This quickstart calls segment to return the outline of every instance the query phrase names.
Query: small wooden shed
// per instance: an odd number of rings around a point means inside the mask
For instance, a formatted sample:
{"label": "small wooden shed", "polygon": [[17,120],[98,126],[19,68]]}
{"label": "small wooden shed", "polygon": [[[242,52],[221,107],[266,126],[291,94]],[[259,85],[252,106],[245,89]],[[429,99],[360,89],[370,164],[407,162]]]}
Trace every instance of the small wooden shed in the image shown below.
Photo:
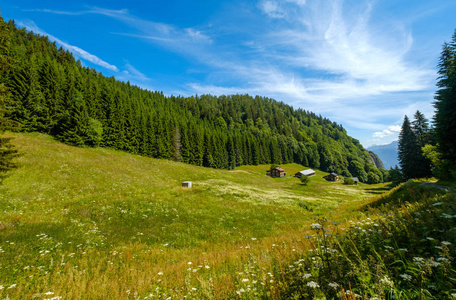
{"label": "small wooden shed", "polygon": [[309,176],[307,177],[313,176],[315,175],[315,171],[311,169],[307,169],[307,170],[300,171],[295,174],[295,177],[300,178],[303,176]]}
{"label": "small wooden shed", "polygon": [[283,169],[279,167],[276,167],[267,172],[267,176],[268,175],[272,177],[284,177],[286,174],[284,170],[285,169]]}
{"label": "small wooden shed", "polygon": [[323,177],[325,179],[328,181],[338,181],[339,178],[337,174],[335,173],[331,173]]}

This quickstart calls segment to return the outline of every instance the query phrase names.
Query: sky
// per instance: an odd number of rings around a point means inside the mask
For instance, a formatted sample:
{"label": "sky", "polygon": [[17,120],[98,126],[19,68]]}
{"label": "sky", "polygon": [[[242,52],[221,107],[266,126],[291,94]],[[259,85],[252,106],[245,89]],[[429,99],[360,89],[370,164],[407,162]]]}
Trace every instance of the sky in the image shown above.
{"label": "sky", "polygon": [[58,45],[71,51],[85,66],[92,67],[105,74],[149,90],[162,91],[165,95],[246,94],[268,97],[321,115],[340,124],[366,147],[389,143],[397,139],[405,114],[411,119],[418,109],[431,121],[434,113],[433,101],[436,88],[438,62],[443,43],[450,40],[456,29],[456,1],[452,0],[258,0],[242,1],[236,0],[100,1],[1,0],[0,11],[5,20],[14,19],[17,26],[48,37]]}

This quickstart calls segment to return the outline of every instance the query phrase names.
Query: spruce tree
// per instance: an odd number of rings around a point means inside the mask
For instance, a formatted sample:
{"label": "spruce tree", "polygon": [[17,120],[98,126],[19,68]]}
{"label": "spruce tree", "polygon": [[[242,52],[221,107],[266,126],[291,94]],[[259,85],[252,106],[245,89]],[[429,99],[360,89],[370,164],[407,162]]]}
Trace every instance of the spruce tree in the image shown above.
{"label": "spruce tree", "polygon": [[450,43],[445,43],[440,57],[439,68],[438,72],[439,76],[437,86],[439,88],[435,96],[435,101],[434,105],[436,109],[434,121],[435,125],[436,140],[438,144],[438,148],[442,158],[449,160],[452,164],[456,164],[456,81],[456,30]]}
{"label": "spruce tree", "polygon": [[398,156],[399,164],[402,170],[403,175],[406,179],[422,177],[417,173],[418,169],[418,164],[416,163],[420,160],[420,156],[419,145],[416,136],[412,129],[410,122],[407,116],[405,116],[399,136],[398,149]]}

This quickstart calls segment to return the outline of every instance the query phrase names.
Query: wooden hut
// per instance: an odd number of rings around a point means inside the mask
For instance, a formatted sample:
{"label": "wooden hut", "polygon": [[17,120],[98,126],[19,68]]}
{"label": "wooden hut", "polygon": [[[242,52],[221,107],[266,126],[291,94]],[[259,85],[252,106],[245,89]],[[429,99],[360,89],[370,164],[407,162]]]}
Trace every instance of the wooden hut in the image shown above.
{"label": "wooden hut", "polygon": [[325,179],[328,181],[338,181],[339,178],[337,174],[335,173],[331,173],[323,177]]}
{"label": "wooden hut", "polygon": [[279,167],[276,167],[274,168],[269,171],[268,171],[267,175],[271,176],[272,177],[284,177],[286,174],[284,170],[285,169],[283,169]]}
{"label": "wooden hut", "polygon": [[309,176],[307,177],[313,176],[315,175],[315,171],[311,169],[307,169],[307,170],[300,171],[295,174],[295,177],[300,178],[303,176]]}

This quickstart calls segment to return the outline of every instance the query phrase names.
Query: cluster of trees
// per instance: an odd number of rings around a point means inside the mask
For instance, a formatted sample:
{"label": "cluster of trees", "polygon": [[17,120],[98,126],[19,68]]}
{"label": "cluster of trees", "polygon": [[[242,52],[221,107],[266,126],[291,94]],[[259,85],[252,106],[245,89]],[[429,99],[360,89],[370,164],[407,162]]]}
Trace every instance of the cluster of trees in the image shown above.
{"label": "cluster of trees", "polygon": [[414,119],[411,123],[407,115],[404,119],[399,137],[398,148],[398,157],[401,168],[403,179],[431,177],[431,161],[424,155],[423,148],[426,145],[435,144],[434,139],[433,129],[429,126],[429,122],[421,112],[417,111],[414,116]]}
{"label": "cluster of trees", "polygon": [[9,90],[12,104],[8,109],[9,118],[19,123],[20,131],[37,131],[50,134],[63,142],[78,146],[97,146],[108,147],[146,156],[168,159],[206,167],[231,169],[239,165],[282,164],[294,162],[347,176],[358,176],[362,182],[367,182],[370,174],[374,181],[383,181],[385,173],[375,168],[366,152],[356,139],[349,137],[342,126],[311,112],[300,109],[296,110],[286,104],[264,97],[244,95],[216,96],[206,95],[187,97],[166,96],[159,92],[153,92],[104,76],[92,68],[83,67],[80,61],[76,61],[71,53],[49,42],[48,38],[16,27],[13,20],[7,23],[1,22],[10,40],[5,58],[11,59],[12,68],[3,74],[0,79]]}
{"label": "cluster of trees", "polygon": [[[8,171],[16,167],[16,165],[13,161],[13,158],[17,156],[17,151],[10,142],[10,138],[0,136],[0,183],[3,181]],[[12,61],[8,54],[9,44],[9,35],[8,28],[0,15],[0,78],[2,78],[10,71]],[[2,81],[0,81],[0,134],[6,130],[11,129],[13,124],[6,116],[6,108],[10,105],[8,95],[7,89]]]}
{"label": "cluster of trees", "polygon": [[432,159],[434,173],[440,178],[448,180],[456,180],[456,88],[456,30],[450,42],[444,44],[439,63],[439,76],[437,84],[438,90],[435,97],[435,101],[434,105],[436,109],[434,120],[435,128],[435,138],[437,143],[435,148],[429,147],[425,150],[428,158]]}
{"label": "cluster of trees", "polygon": [[434,118],[434,128],[429,126],[429,121],[418,110],[414,116],[414,121],[410,122],[407,116],[405,116],[399,139],[398,157],[402,173],[397,168],[390,171],[392,178],[397,181],[404,179],[427,177],[433,176],[447,180],[456,180],[456,31],[450,43],[445,43],[440,57],[437,87],[439,88],[435,96],[435,100],[434,104],[436,111]]}

